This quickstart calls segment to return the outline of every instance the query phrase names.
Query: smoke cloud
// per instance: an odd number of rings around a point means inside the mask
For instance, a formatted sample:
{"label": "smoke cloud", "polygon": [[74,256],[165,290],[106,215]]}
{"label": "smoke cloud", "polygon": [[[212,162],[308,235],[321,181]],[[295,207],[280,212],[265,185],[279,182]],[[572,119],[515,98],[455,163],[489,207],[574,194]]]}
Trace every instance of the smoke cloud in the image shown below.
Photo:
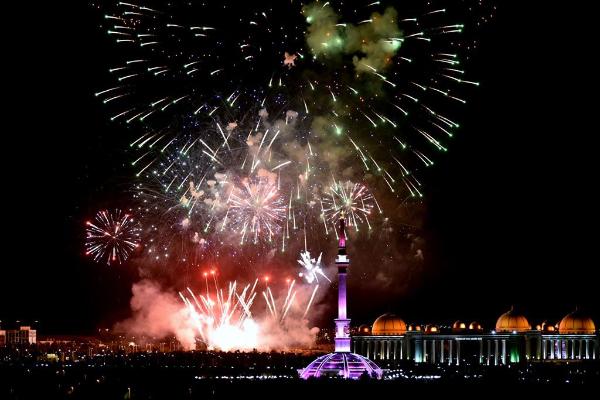
{"label": "smoke cloud", "polygon": [[136,336],[145,335],[159,338],[174,335],[185,349],[194,349],[196,333],[192,322],[192,317],[188,309],[182,307],[182,303],[175,293],[163,290],[158,283],[148,280],[143,280],[132,285],[132,298],[130,303],[133,316],[128,320],[118,323],[114,329],[118,331],[124,331]]}
{"label": "smoke cloud", "polygon": [[314,56],[318,57],[335,58],[345,55],[352,56],[354,66],[357,73],[371,72],[384,70],[391,65],[391,60],[400,47],[402,33],[398,26],[397,11],[391,7],[387,8],[383,14],[375,12],[371,15],[371,18],[356,25],[347,23],[339,23],[339,17],[330,5],[323,6],[318,3],[312,3],[302,8],[309,24],[306,41]]}
{"label": "smoke cloud", "polygon": [[[251,350],[256,349],[261,351],[303,349],[313,347],[319,328],[309,326],[309,322],[303,315],[308,300],[312,292],[312,286],[306,285],[299,286],[295,294],[296,300],[287,311],[288,315],[284,320],[280,312],[276,318],[267,313],[260,313],[264,304],[254,305],[252,317],[239,324],[226,324],[211,330],[206,330],[205,315],[199,315],[191,309],[175,291],[162,288],[160,284],[150,279],[145,279],[132,285],[131,309],[133,314],[129,319],[115,324],[115,330],[137,336],[149,336],[158,339],[174,336],[186,350],[196,349],[197,342],[204,342],[207,347],[224,351],[235,350]],[[318,304],[325,291],[321,291],[313,300],[314,308],[310,315],[321,313]],[[285,292],[280,292],[275,301],[281,303]]]}

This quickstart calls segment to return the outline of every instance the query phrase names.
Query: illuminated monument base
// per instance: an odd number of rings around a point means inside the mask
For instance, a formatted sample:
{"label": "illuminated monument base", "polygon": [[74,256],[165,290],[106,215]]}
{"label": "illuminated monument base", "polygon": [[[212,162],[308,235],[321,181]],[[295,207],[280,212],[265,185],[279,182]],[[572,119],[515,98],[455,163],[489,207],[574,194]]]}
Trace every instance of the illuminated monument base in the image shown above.
{"label": "illuminated monument base", "polygon": [[305,369],[301,371],[300,376],[303,379],[323,377],[340,377],[348,379],[358,379],[365,375],[374,378],[381,378],[382,372],[380,368],[372,361],[360,355],[352,353],[334,352],[319,357],[308,365]]}
{"label": "illuminated monument base", "polygon": [[339,224],[339,236],[338,255],[336,259],[336,264],[338,267],[338,317],[335,321],[336,328],[335,343],[335,352],[319,357],[311,363],[304,369],[299,372],[302,379],[325,377],[339,377],[347,379],[358,379],[364,376],[381,379],[382,375],[382,370],[372,361],[360,355],[350,352],[350,337],[349,333],[350,319],[347,318],[346,305],[346,281],[347,269],[349,265],[349,259],[346,253],[345,221],[342,214]]}

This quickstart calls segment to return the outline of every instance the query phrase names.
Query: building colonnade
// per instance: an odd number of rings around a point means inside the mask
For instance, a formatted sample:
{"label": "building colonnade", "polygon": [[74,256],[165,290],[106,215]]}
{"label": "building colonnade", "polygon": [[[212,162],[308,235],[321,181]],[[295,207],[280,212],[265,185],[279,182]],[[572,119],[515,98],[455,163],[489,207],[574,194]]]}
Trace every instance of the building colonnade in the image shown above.
{"label": "building colonnade", "polygon": [[403,335],[385,336],[354,336],[352,342],[352,352],[362,355],[374,361],[386,361],[391,364],[409,360],[420,363],[458,365],[466,361],[483,365],[498,366],[522,361],[589,360],[596,360],[599,356],[598,338],[594,335],[558,335],[518,334],[443,335],[439,334],[433,335],[418,333],[408,333]]}

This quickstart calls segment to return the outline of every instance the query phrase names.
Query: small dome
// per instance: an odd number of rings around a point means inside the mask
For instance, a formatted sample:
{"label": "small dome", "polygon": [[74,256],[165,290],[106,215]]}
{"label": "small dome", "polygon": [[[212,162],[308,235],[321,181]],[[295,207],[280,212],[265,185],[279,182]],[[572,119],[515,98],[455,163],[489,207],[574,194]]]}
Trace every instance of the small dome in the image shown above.
{"label": "small dome", "polygon": [[548,332],[553,332],[556,330],[554,325],[551,324],[546,321],[545,321],[541,324],[541,328],[538,328],[538,330],[540,330]]}
{"label": "small dome", "polygon": [[496,323],[496,332],[522,332],[526,331],[531,330],[531,326],[525,316],[515,312],[514,307],[511,307],[511,309],[499,317]]}
{"label": "small dome", "polygon": [[452,328],[454,331],[458,331],[465,330],[467,327],[465,323],[461,321],[457,321],[453,324]]}
{"label": "small dome", "polygon": [[408,331],[421,331],[421,326],[417,324],[412,324],[408,326]]}
{"label": "small dome", "polygon": [[400,318],[395,315],[390,313],[386,313],[375,320],[372,327],[372,335],[401,335],[405,333],[407,329],[405,322]]}
{"label": "small dome", "polygon": [[577,309],[575,311],[569,314],[562,319],[559,324],[558,328],[559,334],[594,334],[596,330],[595,325],[592,319],[584,315]]}
{"label": "small dome", "polygon": [[425,333],[429,334],[438,333],[439,331],[438,327],[434,325],[427,325],[425,329]]}
{"label": "small dome", "polygon": [[371,329],[368,325],[364,324],[362,325],[360,325],[357,332],[360,335],[367,335],[371,334]]}
{"label": "small dome", "polygon": [[474,330],[479,331],[483,330],[483,328],[481,324],[476,321],[474,321],[470,323],[468,329],[470,330]]}

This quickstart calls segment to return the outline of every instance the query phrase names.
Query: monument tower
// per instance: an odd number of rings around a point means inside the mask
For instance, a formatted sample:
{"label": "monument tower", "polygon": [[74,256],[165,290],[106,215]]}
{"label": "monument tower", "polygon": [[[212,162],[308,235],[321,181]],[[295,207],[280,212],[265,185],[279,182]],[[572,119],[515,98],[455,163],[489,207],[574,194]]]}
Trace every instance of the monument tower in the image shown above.
{"label": "monument tower", "polygon": [[372,361],[360,355],[350,352],[350,344],[351,340],[349,332],[350,320],[347,315],[347,294],[346,285],[347,271],[350,265],[350,261],[346,251],[345,215],[341,212],[338,224],[338,252],[335,263],[338,268],[338,317],[334,320],[336,325],[335,348],[334,352],[317,358],[304,369],[300,371],[300,377],[305,379],[324,376],[335,377],[342,377],[348,379],[357,379],[364,375],[380,379],[383,371]]}

